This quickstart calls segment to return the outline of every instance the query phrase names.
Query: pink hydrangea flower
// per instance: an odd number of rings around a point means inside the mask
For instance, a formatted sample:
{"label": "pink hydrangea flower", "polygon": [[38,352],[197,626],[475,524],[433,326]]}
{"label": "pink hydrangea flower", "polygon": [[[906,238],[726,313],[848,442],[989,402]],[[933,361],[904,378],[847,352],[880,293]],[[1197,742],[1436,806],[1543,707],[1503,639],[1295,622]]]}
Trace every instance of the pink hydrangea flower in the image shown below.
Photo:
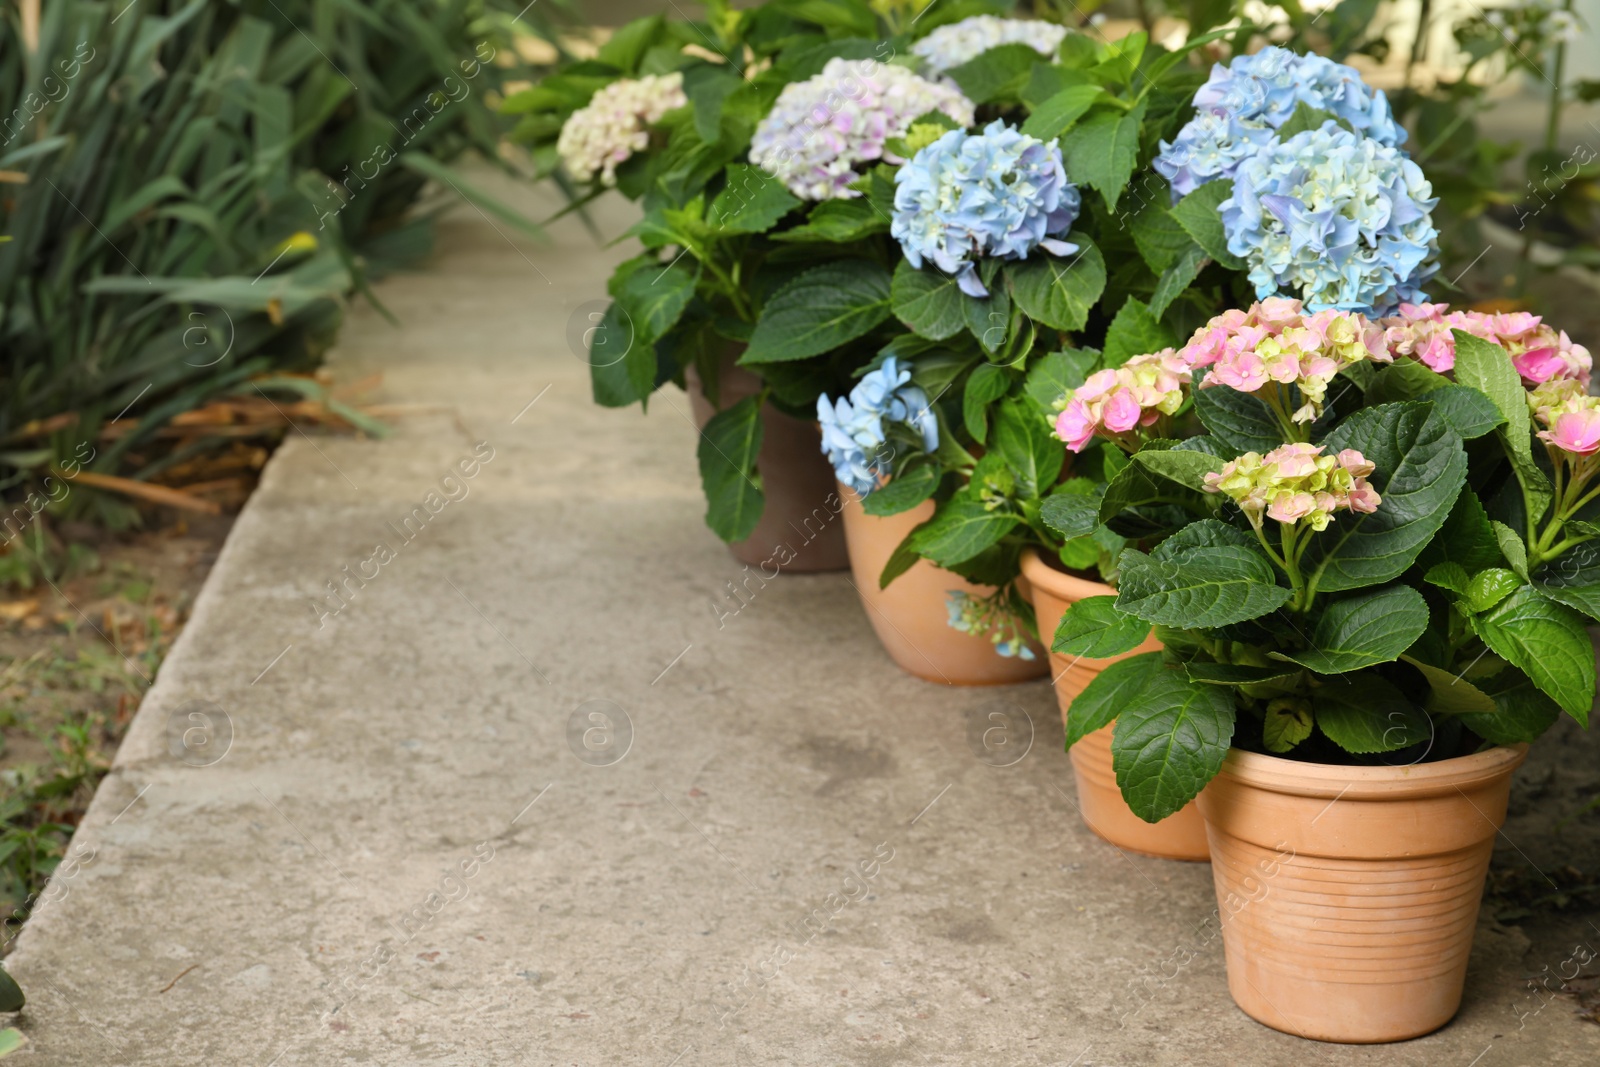
{"label": "pink hydrangea flower", "polygon": [[1588,396],[1584,386],[1574,379],[1556,378],[1540,384],[1528,393],[1528,402],[1534,418],[1543,427],[1536,436],[1555,448],[1575,455],[1586,456],[1600,450],[1600,398]]}
{"label": "pink hydrangea flower", "polygon": [[1183,386],[1191,384],[1192,370],[1171,348],[1160,352],[1132,357],[1122,367],[1097,371],[1069,396],[1066,407],[1056,419],[1056,433],[1073,452],[1081,452],[1097,432],[1109,438],[1128,433],[1137,428],[1152,426],[1161,416],[1175,413],[1183,402]]}
{"label": "pink hydrangea flower", "polygon": [[1381,497],[1366,479],[1376,468],[1358,451],[1347,449],[1335,455],[1325,455],[1323,446],[1295,442],[1270,451],[1265,456],[1251,451],[1224,465],[1223,470],[1206,475],[1204,482],[1205,491],[1227,494],[1256,522],[1261,514],[1287,525],[1305,521],[1315,530],[1324,530],[1337,510],[1371,513],[1381,502]]}
{"label": "pink hydrangea flower", "polygon": [[1524,312],[1494,314],[1469,311],[1449,311],[1446,304],[1401,304],[1398,315],[1384,320],[1387,340],[1396,355],[1413,356],[1438,373],[1448,373],[1455,367],[1455,343],[1451,330],[1456,328],[1506,349],[1527,387],[1558,379],[1574,379],[1587,387],[1592,369],[1592,358],[1586,347],[1573,343],[1566,333],[1544,324],[1539,316]]}
{"label": "pink hydrangea flower", "polygon": [[1321,414],[1328,384],[1343,369],[1363,360],[1391,361],[1382,328],[1354,313],[1331,310],[1306,315],[1299,301],[1274,296],[1245,311],[1231,310],[1215,317],[1195,333],[1179,354],[1194,368],[1211,367],[1200,388],[1224,386],[1255,394],[1273,383],[1297,387],[1301,395],[1301,404],[1291,417],[1297,422],[1311,422]]}
{"label": "pink hydrangea flower", "polygon": [[1600,449],[1600,410],[1591,407],[1584,410],[1559,414],[1550,430],[1540,432],[1538,436],[1565,451],[1578,455],[1590,455]]}

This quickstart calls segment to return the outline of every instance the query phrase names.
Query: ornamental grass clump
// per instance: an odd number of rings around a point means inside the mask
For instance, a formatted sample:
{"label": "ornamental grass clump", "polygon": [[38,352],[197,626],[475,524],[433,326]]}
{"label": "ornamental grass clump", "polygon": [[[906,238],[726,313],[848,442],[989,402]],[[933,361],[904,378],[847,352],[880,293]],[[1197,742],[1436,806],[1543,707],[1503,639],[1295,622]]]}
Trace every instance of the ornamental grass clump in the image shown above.
{"label": "ornamental grass clump", "polygon": [[[1587,355],[1536,320],[1513,318],[1477,322],[1497,337],[1541,338],[1540,347],[1502,346],[1456,327],[1447,374],[1437,372],[1439,350],[1418,344],[1407,328],[1277,300],[1217,316],[1182,349],[1155,354],[1192,372],[1158,426],[1094,430],[1123,455],[1095,503],[1053,509],[1061,524],[1115,523],[1130,536],[1117,558],[1118,593],[1081,601],[1067,610],[1052,646],[1057,653],[1105,657],[1133,651],[1154,630],[1165,651],[1132,656],[1108,666],[1069,707],[1068,744],[1115,721],[1111,752],[1119,786],[1134,812],[1153,823],[1179,810],[1216,774],[1230,747],[1327,764],[1406,764],[1445,759],[1540,736],[1563,710],[1585,724],[1596,687],[1595,660],[1584,625],[1600,613],[1600,399],[1587,396]],[[1312,418],[1295,417],[1312,391],[1326,396]],[[1528,384],[1524,367],[1567,372]],[[1105,391],[1088,382],[1069,396],[1069,411],[1086,389],[1096,401]],[[1430,312],[1408,314],[1406,322],[1437,323]]]}

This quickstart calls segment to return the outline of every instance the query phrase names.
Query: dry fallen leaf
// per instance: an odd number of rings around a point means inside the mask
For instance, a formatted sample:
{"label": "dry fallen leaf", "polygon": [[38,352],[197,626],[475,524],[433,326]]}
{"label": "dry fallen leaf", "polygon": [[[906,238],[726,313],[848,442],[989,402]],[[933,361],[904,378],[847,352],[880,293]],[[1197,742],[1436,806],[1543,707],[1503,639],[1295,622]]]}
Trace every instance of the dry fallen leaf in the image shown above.
{"label": "dry fallen leaf", "polygon": [[0,618],[15,622],[38,611],[39,601],[35,598],[30,599],[0,602]]}

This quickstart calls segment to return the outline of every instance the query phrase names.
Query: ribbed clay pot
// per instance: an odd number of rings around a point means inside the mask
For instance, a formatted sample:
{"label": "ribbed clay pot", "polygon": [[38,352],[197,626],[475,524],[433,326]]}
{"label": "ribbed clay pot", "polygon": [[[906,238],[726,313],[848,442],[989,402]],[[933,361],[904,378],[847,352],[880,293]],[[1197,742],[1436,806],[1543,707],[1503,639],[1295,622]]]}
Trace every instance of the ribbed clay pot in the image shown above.
{"label": "ribbed clay pot", "polygon": [[[1123,849],[1165,859],[1203,861],[1209,858],[1205,828],[1194,802],[1154,825],[1139,818],[1127,805],[1116,782],[1111,751],[1112,724],[1088,734],[1070,749],[1081,816],[1092,832]],[[1079,579],[1047,564],[1035,550],[1027,549],[1022,555],[1022,572],[1031,587],[1041,637],[1050,645],[1066,608],[1079,600],[1116,593],[1106,584]],[[1069,723],[1071,703],[1107,665],[1130,656],[1163,648],[1153,635],[1128,654],[1102,659],[1072,657],[1052,652],[1050,658],[1063,725]]]}
{"label": "ribbed clay pot", "polygon": [[[739,561],[754,566],[774,566],[790,572],[817,572],[843,570],[849,566],[832,469],[822,453],[820,430],[814,421],[793,418],[767,403],[762,409],[763,438],[756,462],[765,496],[764,510],[749,538],[728,546]],[[760,378],[735,363],[743,346],[732,346],[721,362],[717,405],[715,409],[704,393],[701,379],[693,365],[686,370],[686,384],[697,428],[703,429],[714,414],[760,391]]]}
{"label": "ribbed clay pot", "polygon": [[1231,996],[1248,1015],[1275,1029],[1324,1042],[1369,1043],[1404,1040],[1431,1032],[1447,1023],[1459,1008],[1478,909],[1495,837],[1504,820],[1511,776],[1526,755],[1526,744],[1406,767],[1358,767],[1311,764],[1233,749],[1198,802],[1207,824]]}
{"label": "ribbed clay pot", "polygon": [[975,597],[993,595],[995,587],[976,585],[925,560],[919,560],[885,589],[879,589],[879,576],[894,550],[914,527],[931,517],[936,507],[931,500],[898,515],[882,517],[867,515],[857,494],[840,485],[836,491],[844,502],[844,526],[854,583],[869,619],[889,657],[904,671],[925,680],[952,685],[975,686],[1019,683],[1044,676],[1050,669],[1043,648],[1033,644],[1034,660],[999,656],[989,638],[956,630],[948,626],[947,592],[959,590]]}

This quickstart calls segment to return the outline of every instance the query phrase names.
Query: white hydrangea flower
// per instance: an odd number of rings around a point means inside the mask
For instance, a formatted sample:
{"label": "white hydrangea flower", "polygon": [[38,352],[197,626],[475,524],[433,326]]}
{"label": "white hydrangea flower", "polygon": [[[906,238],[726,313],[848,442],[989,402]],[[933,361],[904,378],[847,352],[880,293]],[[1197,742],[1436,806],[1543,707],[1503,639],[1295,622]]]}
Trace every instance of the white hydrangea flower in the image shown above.
{"label": "white hydrangea flower", "polygon": [[666,75],[617,80],[596,92],[588,105],[574,112],[562,128],[557,143],[557,152],[568,173],[579,183],[591,181],[598,175],[603,185],[614,186],[616,181],[615,169],[635,152],[647,147],[649,139],[647,127],[658,121],[669,111],[687,104],[680,72]]}
{"label": "white hydrangea flower", "polygon": [[913,53],[925,59],[934,73],[941,73],[966,62],[999,45],[1013,43],[1027,44],[1044,56],[1053,56],[1069,30],[1065,26],[1037,20],[1005,19],[990,15],[978,15],[935,29],[911,46]]}

